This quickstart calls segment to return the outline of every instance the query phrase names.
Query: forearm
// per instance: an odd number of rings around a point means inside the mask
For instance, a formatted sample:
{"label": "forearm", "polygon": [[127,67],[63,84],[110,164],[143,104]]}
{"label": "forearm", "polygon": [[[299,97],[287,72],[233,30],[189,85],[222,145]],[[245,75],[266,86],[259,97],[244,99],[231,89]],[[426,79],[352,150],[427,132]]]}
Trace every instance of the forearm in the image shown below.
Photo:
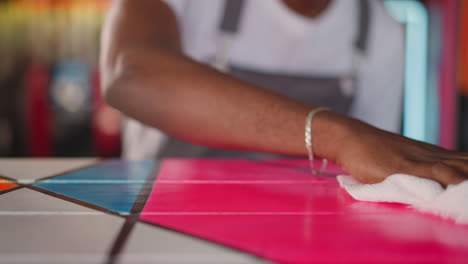
{"label": "forearm", "polygon": [[[176,54],[170,54],[166,52],[139,52],[128,56],[122,64],[128,65],[122,74],[122,78],[115,82],[108,97],[110,103],[128,115],[149,125],[160,129],[173,136],[195,143],[217,147],[261,151],[294,155],[306,155],[304,140],[304,129],[306,115],[313,107],[295,101],[235,79]],[[315,152],[334,160],[333,145],[340,135],[345,126],[341,120],[346,118],[331,114],[319,114],[315,120],[313,128]]]}

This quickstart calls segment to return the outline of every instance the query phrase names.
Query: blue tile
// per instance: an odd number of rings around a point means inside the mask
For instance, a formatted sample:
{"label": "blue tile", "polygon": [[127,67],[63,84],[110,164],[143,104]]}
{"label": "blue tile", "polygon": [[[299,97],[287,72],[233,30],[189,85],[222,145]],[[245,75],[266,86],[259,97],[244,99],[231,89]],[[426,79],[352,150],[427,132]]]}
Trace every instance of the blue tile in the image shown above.
{"label": "blue tile", "polygon": [[77,199],[92,204],[123,214],[129,213],[134,203],[153,167],[155,162],[150,160],[144,161],[128,161],[112,160],[100,164],[39,182],[34,186],[56,193]]}

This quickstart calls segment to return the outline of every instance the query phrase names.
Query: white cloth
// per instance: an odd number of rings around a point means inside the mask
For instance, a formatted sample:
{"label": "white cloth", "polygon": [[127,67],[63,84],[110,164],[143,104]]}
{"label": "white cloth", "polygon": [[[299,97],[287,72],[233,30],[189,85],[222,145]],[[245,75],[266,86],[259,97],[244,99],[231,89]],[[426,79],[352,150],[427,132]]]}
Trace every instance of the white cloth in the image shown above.
{"label": "white cloth", "polygon": [[[281,0],[246,0],[245,8],[239,30],[229,53],[229,62],[237,67],[268,73],[282,73],[294,75],[327,76],[337,77],[350,73],[352,66],[352,56],[354,52],[354,41],[357,35],[357,26],[358,6],[356,1],[344,0],[334,0],[319,18],[309,19],[297,14],[286,6]],[[359,70],[359,87],[350,114],[373,125],[386,130],[396,132],[400,131],[404,60],[404,27],[392,19],[379,0],[371,0],[371,25],[369,29],[368,44],[365,58]],[[215,54],[219,31],[218,27],[223,11],[224,0],[164,0],[171,8],[177,17],[185,54],[193,59],[202,63],[208,62]],[[164,140],[164,135],[156,129],[147,127],[138,122],[127,122],[124,132],[124,156],[131,159],[152,158],[156,155],[158,142]]]}
{"label": "white cloth", "polygon": [[377,202],[391,202],[407,204],[422,212],[433,214],[445,218],[451,219],[460,224],[468,224],[468,180],[456,185],[449,185],[445,190],[440,184],[435,181],[414,176],[402,174],[395,174],[376,184],[362,184],[350,176],[346,176],[342,175],[337,177],[340,186],[344,189],[355,199],[360,201]]}

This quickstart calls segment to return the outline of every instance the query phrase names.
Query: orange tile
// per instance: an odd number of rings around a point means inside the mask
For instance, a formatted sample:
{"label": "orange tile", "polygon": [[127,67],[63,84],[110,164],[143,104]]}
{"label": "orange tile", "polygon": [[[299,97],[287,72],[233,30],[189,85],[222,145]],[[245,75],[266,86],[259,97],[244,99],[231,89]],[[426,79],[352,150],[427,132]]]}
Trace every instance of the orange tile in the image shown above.
{"label": "orange tile", "polygon": [[13,188],[19,186],[17,185],[2,179],[0,179],[0,191],[1,191]]}

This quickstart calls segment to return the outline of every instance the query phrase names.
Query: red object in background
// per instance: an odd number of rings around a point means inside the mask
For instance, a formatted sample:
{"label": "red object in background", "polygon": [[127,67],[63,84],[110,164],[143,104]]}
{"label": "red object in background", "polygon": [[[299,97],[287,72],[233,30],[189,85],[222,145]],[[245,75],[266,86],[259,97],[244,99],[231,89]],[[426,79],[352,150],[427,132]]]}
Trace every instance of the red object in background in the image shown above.
{"label": "red object in background", "polygon": [[440,67],[440,77],[439,81],[440,89],[440,107],[441,111],[440,116],[440,120],[439,141],[441,146],[450,149],[455,149],[456,145],[457,117],[457,95],[458,93],[456,84],[457,64],[457,51],[458,19],[460,2],[456,0],[452,0],[448,1],[439,1],[442,8],[442,30],[441,34],[442,38],[442,44]]}
{"label": "red object in background", "polygon": [[460,107],[461,112],[459,122],[459,144],[460,150],[468,152],[468,1],[462,1],[460,8],[460,26],[459,30],[460,34],[459,49],[459,67],[458,76],[460,92],[462,96],[460,102],[461,102]]}
{"label": "red object in background", "polygon": [[93,102],[92,125],[93,149],[94,155],[107,157],[118,156],[120,153],[121,140],[120,136],[121,126],[121,113],[107,105],[104,100],[101,92],[100,77],[99,71],[95,70],[92,78],[93,90]]}
{"label": "red object in background", "polygon": [[42,157],[51,156],[53,151],[52,140],[51,112],[49,102],[48,91],[50,80],[50,75],[47,67],[33,60],[29,64],[26,71],[24,79],[24,89],[25,93],[24,98],[24,109],[26,133],[26,143],[27,155],[34,157]]}
{"label": "red object in background", "polygon": [[[385,203],[360,202],[353,199],[339,187],[335,177],[312,176],[307,169],[308,160],[291,162],[232,160],[199,160],[165,159],[155,181],[153,189],[140,217],[144,221],[226,245],[279,263],[465,263],[468,259],[468,226],[456,225],[449,221],[417,212],[405,205]],[[328,173],[337,173],[337,169],[332,164]],[[283,165],[287,164],[297,166],[301,163],[302,170]]]}
{"label": "red object in background", "polygon": [[468,1],[462,1],[460,11],[460,28],[459,33],[460,31],[459,58],[459,70],[458,74],[461,92],[464,96],[468,96]]}

